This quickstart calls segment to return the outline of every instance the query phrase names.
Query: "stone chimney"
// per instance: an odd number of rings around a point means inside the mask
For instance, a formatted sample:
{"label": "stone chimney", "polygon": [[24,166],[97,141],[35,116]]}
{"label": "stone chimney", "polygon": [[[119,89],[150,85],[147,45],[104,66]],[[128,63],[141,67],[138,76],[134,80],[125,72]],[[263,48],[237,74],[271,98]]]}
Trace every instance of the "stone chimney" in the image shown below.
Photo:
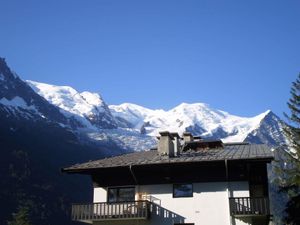
{"label": "stone chimney", "polygon": [[173,157],[174,155],[174,145],[173,141],[174,139],[172,135],[167,131],[162,131],[164,132],[159,132],[160,136],[158,139],[159,139],[158,146],[158,150],[159,154],[164,155],[168,155],[169,157]]}
{"label": "stone chimney", "polygon": [[193,135],[189,132],[184,132],[183,135],[183,139],[185,143],[188,142],[194,141]]}
{"label": "stone chimney", "polygon": [[173,138],[174,151],[174,155],[176,156],[179,155],[180,151],[180,137],[177,132],[172,132],[171,134]]}

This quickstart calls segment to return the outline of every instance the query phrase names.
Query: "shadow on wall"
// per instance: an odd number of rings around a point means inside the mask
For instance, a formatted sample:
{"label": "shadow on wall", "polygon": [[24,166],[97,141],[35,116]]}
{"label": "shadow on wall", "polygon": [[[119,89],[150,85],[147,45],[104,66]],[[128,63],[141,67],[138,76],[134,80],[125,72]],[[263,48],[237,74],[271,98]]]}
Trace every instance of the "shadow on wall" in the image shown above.
{"label": "shadow on wall", "polygon": [[242,224],[247,225],[247,224],[256,225],[265,225],[274,224],[271,222],[270,221],[269,217],[265,216],[265,217],[263,216],[261,217],[256,217],[252,218],[242,217],[238,218],[232,217],[232,225],[238,225]]}
{"label": "shadow on wall", "polygon": [[[255,223],[252,223],[252,219],[250,218],[236,218],[232,217],[232,225],[238,225],[242,224],[245,225],[249,224],[250,225]],[[262,225],[266,223],[259,224],[259,223],[257,224]]]}
{"label": "shadow on wall", "polygon": [[[193,192],[196,193],[201,193],[220,192],[227,192],[227,182],[207,182],[203,183],[193,183]],[[147,185],[147,187],[143,187],[142,191],[141,192],[146,194],[147,196],[147,193],[151,193],[151,196],[156,196],[158,200],[161,194],[171,194],[172,196],[173,189],[173,185],[171,184],[165,184],[163,185]]]}
{"label": "shadow on wall", "polygon": [[227,189],[227,183],[225,182],[207,182],[205,183],[197,183],[193,184],[193,191],[196,193],[202,193],[219,192],[225,192]]}
{"label": "shadow on wall", "polygon": [[152,224],[157,225],[172,225],[176,223],[184,223],[185,219],[186,218],[154,203],[150,203],[150,217],[147,219],[120,219],[122,220],[115,219],[100,221],[95,221],[94,220],[93,225],[148,225]]}
{"label": "shadow on wall", "polygon": [[182,216],[165,208],[164,208],[159,205],[152,203],[150,207],[151,215],[150,219],[152,224],[171,225],[172,225],[175,223],[184,223],[185,217]]}

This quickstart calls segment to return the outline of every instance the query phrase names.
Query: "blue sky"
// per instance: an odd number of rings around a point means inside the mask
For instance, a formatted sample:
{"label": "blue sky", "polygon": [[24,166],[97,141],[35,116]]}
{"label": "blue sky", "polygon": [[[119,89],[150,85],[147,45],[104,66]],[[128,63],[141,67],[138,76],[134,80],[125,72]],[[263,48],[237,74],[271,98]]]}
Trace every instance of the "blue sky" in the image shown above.
{"label": "blue sky", "polygon": [[100,93],[108,104],[119,104],[125,102],[135,103],[151,108],[169,109],[183,102],[205,102],[216,108],[243,116],[253,116],[266,110],[270,109],[280,116],[287,110],[286,103],[289,97],[290,85],[300,71],[300,1],[292,0],[265,1],[255,0],[247,1],[217,0],[169,0],[134,1],[126,0],[63,0],[33,1],[1,0],[0,17],[0,56],[5,57],[8,63],[22,78],[59,85],[69,85],[80,91],[87,90]]}

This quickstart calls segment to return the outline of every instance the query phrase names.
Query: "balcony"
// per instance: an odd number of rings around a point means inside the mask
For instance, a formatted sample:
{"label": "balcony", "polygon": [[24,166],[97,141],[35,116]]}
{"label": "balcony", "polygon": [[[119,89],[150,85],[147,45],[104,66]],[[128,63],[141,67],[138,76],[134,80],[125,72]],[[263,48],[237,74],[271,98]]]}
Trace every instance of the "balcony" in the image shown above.
{"label": "balcony", "polygon": [[90,223],[94,221],[120,220],[145,220],[149,218],[150,202],[146,201],[136,201],[132,202],[125,202],[111,203],[103,202],[99,203],[83,204],[72,204],[72,220]]}
{"label": "balcony", "polygon": [[232,216],[237,217],[250,217],[269,216],[270,214],[270,210],[269,199],[266,197],[240,197],[236,198],[229,198],[230,206],[230,212]]}

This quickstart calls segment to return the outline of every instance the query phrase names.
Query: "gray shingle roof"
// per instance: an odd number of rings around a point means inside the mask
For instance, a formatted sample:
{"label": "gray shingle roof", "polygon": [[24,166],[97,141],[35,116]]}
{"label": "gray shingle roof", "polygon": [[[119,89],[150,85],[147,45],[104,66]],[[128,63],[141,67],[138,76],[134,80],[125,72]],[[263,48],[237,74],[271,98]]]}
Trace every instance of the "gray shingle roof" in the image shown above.
{"label": "gray shingle roof", "polygon": [[64,168],[63,171],[70,172],[74,172],[84,170],[102,168],[107,168],[127,166],[158,164],[173,163],[196,162],[214,161],[233,160],[256,159],[263,159],[272,160],[274,156],[270,149],[266,145],[260,144],[243,144],[235,145],[237,144],[227,145],[225,144],[223,148],[208,149],[204,149],[199,151],[195,151],[191,150],[181,153],[180,156],[173,157],[163,156],[159,154],[157,150],[144,151],[126,154],[109,158],[102,159],[74,165],[70,167]]}

